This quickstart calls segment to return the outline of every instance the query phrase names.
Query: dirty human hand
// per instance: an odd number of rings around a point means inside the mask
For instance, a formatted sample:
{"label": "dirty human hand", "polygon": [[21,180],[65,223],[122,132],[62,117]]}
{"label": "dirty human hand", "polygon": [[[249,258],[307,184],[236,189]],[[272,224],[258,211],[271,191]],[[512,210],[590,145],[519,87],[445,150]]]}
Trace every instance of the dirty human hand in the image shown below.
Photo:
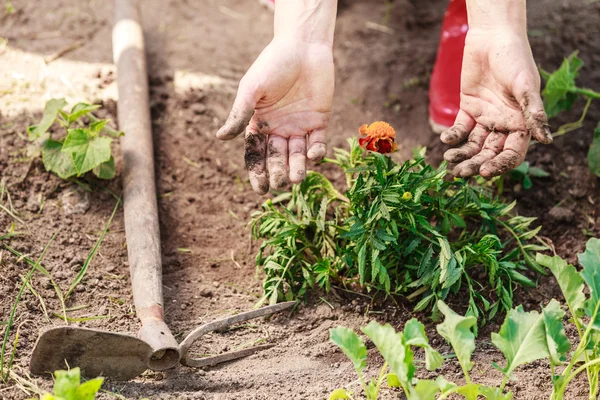
{"label": "dirty human hand", "polygon": [[552,139],[540,94],[540,78],[527,38],[525,0],[467,0],[469,25],[464,52],[461,80],[461,91],[460,110],[453,126],[441,135],[441,140],[446,144],[462,146],[445,151],[444,157],[447,161],[458,164],[454,170],[454,176],[465,177],[477,174],[487,178],[500,175],[521,164],[525,157],[531,138],[546,144],[551,143]]}
{"label": "dirty human hand", "polygon": [[291,183],[299,183],[306,177],[306,158],[318,162],[326,155],[326,134],[333,97],[334,75],[332,49],[337,0],[277,0],[275,14],[275,34],[273,40],[263,51],[240,82],[237,95],[230,114],[225,124],[216,134],[220,140],[230,140],[245,131],[245,162],[252,187],[257,193],[266,194],[270,188],[281,189]]}

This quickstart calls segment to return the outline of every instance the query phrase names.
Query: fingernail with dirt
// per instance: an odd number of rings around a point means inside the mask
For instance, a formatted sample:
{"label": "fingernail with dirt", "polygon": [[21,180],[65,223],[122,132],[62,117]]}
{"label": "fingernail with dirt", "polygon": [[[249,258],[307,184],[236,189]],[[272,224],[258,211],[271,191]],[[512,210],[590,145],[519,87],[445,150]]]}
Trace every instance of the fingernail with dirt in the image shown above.
{"label": "fingernail with dirt", "polygon": [[254,113],[253,109],[244,110],[242,111],[233,109],[230,114],[224,126],[220,128],[216,135],[218,139],[224,140],[228,140],[232,139],[236,137],[245,130],[249,123]]}
{"label": "fingernail with dirt", "polygon": [[464,161],[467,157],[467,156],[463,150],[459,149],[450,149],[444,153],[444,160],[445,160],[452,163],[456,163]]}
{"label": "fingernail with dirt", "polygon": [[254,191],[260,194],[264,194],[268,192],[269,188],[268,179],[265,162],[266,144],[266,135],[261,133],[251,134],[253,133],[247,133],[245,139],[245,161],[246,169],[248,170],[250,182]]}

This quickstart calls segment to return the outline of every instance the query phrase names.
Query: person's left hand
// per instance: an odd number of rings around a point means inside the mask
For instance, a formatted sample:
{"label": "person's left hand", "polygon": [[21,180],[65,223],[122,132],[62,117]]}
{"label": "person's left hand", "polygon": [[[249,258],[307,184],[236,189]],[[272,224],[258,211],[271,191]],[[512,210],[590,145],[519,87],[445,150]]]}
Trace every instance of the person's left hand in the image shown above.
{"label": "person's left hand", "polygon": [[457,145],[467,140],[462,146],[445,151],[444,158],[449,162],[458,163],[453,172],[456,177],[472,176],[478,173],[485,178],[500,175],[520,165],[524,160],[532,136],[537,141],[547,144],[553,142],[540,94],[540,77],[525,33],[518,33],[508,28],[497,28],[473,28],[467,33],[461,79],[461,93],[460,110],[453,126],[441,135],[441,140],[448,145]]}

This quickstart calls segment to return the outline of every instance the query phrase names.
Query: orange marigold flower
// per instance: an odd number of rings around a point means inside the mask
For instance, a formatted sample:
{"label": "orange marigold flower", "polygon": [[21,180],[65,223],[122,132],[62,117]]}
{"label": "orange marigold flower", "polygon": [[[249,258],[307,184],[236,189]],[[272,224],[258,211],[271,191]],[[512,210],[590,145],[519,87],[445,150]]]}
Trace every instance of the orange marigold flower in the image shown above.
{"label": "orange marigold flower", "polygon": [[368,150],[378,152],[382,154],[390,153],[396,151],[397,145],[395,142],[395,130],[387,123],[380,120],[369,125],[365,124],[359,128],[359,134],[367,136],[364,138],[359,138],[359,142],[360,146]]}

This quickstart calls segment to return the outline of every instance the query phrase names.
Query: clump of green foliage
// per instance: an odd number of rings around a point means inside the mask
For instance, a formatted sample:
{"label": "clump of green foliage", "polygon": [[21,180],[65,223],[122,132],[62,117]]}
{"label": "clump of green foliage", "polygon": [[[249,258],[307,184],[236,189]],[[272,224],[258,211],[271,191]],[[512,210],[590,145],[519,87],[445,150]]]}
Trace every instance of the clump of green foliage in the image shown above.
{"label": "clump of green foliage", "polygon": [[[591,89],[578,87],[576,83],[580,68],[584,65],[583,61],[578,57],[578,52],[576,51],[566,58],[558,69],[551,73],[542,70],[541,75],[546,80],[546,84],[542,92],[545,110],[549,118],[555,117],[565,111],[570,111],[580,97],[586,100],[586,104],[580,117],[577,121],[563,125],[558,130],[553,136],[556,137],[563,135],[571,131],[581,128],[590,106],[594,99],[600,99],[600,93]],[[588,152],[588,164],[591,172],[600,177],[600,122],[594,133],[593,140]]]}
{"label": "clump of green foliage", "polygon": [[[437,326],[438,333],[450,343],[463,372],[465,384],[458,385],[439,375],[435,380],[415,378],[416,366],[413,347],[424,348],[426,369],[432,371],[442,366],[443,358],[430,344],[422,324],[415,319],[408,320],[402,332],[397,332],[388,324],[383,326],[373,321],[361,330],[373,343],[385,361],[378,378],[365,381],[367,350],[361,338],[351,329],[339,327],[330,330],[330,340],[338,346],[351,361],[358,375],[367,399],[376,400],[385,379],[388,386],[400,388],[409,400],[445,399],[454,393],[469,400],[481,397],[491,400],[512,400],[512,393],[505,391],[506,384],[518,367],[542,359],[550,360],[550,378],[553,388],[549,400],[562,400],[569,383],[580,373],[586,372],[589,384],[589,399],[597,399],[600,364],[600,239],[589,239],[585,252],[579,255],[579,261],[584,269],[580,272],[560,258],[537,254],[537,261],[551,270],[559,284],[571,315],[570,321],[576,326],[580,341],[568,362],[567,357],[571,350],[571,344],[565,333],[564,320],[566,314],[558,300],[553,299],[539,312],[535,311],[525,312],[521,306],[511,309],[507,314],[499,332],[491,334],[491,342],[505,357],[505,367],[493,364],[505,377],[498,387],[490,387],[472,382],[469,374],[474,364],[471,359],[475,346],[476,318],[472,316],[460,316],[439,299],[438,307],[444,316],[444,321]],[[331,394],[330,399],[352,399],[354,394],[341,387]]]}
{"label": "clump of green foliage", "polygon": [[[74,177],[79,177],[90,171],[100,179],[113,179],[115,172],[114,158],[111,153],[111,147],[112,137],[122,136],[123,132],[118,132],[108,126],[108,120],[95,118],[92,112],[100,108],[100,105],[92,105],[84,103],[75,104],[69,113],[62,110],[67,104],[64,99],[51,99],[46,103],[42,119],[39,124],[28,127],[27,131],[29,140],[34,143],[34,156],[40,153],[46,170],[56,173],[61,179],[68,179]],[[67,135],[62,135],[58,132],[51,132],[50,129],[57,120]]]}
{"label": "clump of green foliage", "polygon": [[53,394],[47,393],[41,396],[41,400],[94,400],[105,379],[101,377],[89,380],[83,383],[80,383],[80,368],[73,368],[69,370],[59,370],[54,373],[55,379],[53,391]]}
{"label": "clump of green foliage", "polygon": [[321,174],[310,172],[304,182],[293,187],[292,191],[264,203],[261,211],[254,214],[251,224],[254,237],[264,240],[255,262],[266,272],[263,301],[274,302],[302,297],[308,289],[318,287],[328,291],[333,285],[351,287],[358,285],[387,294],[404,294],[410,299],[420,298],[414,309],[418,311],[431,307],[437,316],[437,301],[461,290],[469,295],[468,315],[479,318],[482,323],[495,315],[498,310],[509,311],[512,307],[512,295],[515,284],[534,286],[534,282],[522,272],[528,268],[544,273],[531,253],[545,249],[542,245],[530,243],[540,229],[530,227],[535,219],[513,215],[514,203],[506,203],[495,197],[489,188],[469,183],[463,179],[447,180],[448,171],[445,162],[437,169],[424,162],[425,151],[416,152],[414,160],[399,164],[378,153],[365,153],[354,138],[350,142],[350,150],[335,149],[336,158],[325,161],[338,165],[345,174],[348,188],[345,195],[338,191],[330,181]]}

